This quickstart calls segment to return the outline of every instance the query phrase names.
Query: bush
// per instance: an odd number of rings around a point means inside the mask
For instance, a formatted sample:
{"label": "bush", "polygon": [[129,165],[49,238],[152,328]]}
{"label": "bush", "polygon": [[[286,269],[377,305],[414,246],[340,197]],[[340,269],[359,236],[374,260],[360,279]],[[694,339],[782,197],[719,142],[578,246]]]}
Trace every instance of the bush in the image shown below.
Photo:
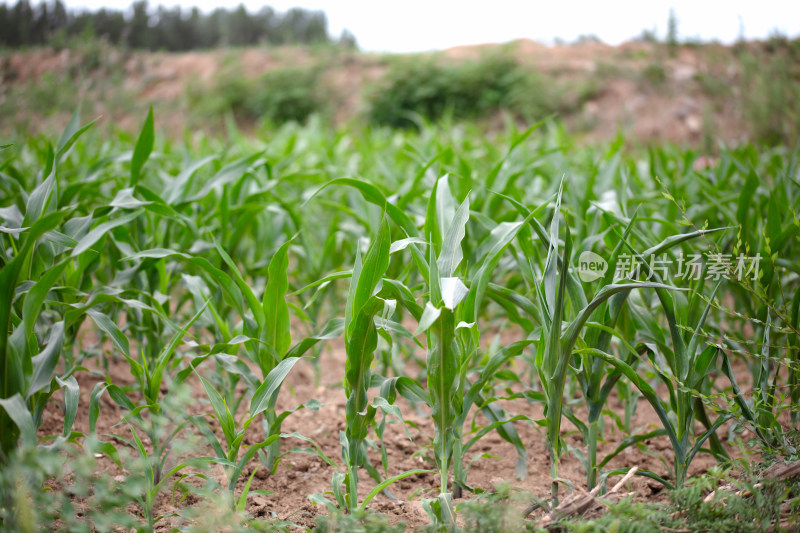
{"label": "bush", "polygon": [[480,60],[456,64],[445,64],[436,58],[422,59],[418,57],[397,63],[385,77],[383,83],[374,88],[369,98],[369,118],[373,123],[397,127],[413,126],[415,115],[428,120],[437,120],[450,113],[454,119],[482,118],[497,110],[507,110],[518,118],[528,121],[536,121],[555,113],[568,113],[577,109],[588,99],[595,95],[598,89],[595,83],[564,83],[520,66],[512,57],[501,54],[492,54]]}
{"label": "bush", "polygon": [[189,87],[187,97],[191,109],[203,116],[215,116],[230,112],[240,119],[256,120],[263,119],[278,123],[293,121],[303,122],[314,113],[323,112],[325,108],[325,97],[320,87],[320,70],[315,67],[280,68],[268,72],[258,79],[247,78],[242,72],[241,68],[237,67],[222,73],[210,90],[196,90]]}
{"label": "bush", "polygon": [[278,68],[267,73],[256,82],[246,101],[246,108],[250,115],[256,118],[263,118],[278,123],[293,121],[303,122],[314,113],[321,112],[324,107],[324,98],[320,91],[320,71],[316,68],[300,68]]}
{"label": "bush", "polygon": [[383,83],[374,90],[370,98],[370,118],[374,123],[398,127],[406,127],[413,124],[412,118],[415,114],[430,120],[436,120],[450,112],[454,118],[472,118],[484,116],[491,111],[503,108],[513,109],[528,89],[535,86],[534,77],[524,71],[510,58],[490,58],[458,65],[448,65],[438,62],[436,58],[424,59],[418,57],[397,64],[386,76]]}

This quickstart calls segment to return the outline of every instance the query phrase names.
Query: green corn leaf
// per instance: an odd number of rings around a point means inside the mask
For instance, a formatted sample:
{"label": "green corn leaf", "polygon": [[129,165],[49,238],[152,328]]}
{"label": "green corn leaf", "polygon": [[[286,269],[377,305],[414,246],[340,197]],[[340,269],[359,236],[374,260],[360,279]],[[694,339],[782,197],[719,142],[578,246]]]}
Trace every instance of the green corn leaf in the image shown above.
{"label": "green corn leaf", "polygon": [[[347,509],[347,504],[345,496],[342,490],[342,486],[347,480],[346,476],[343,472],[335,471],[332,476],[332,490],[339,509]],[[343,443],[343,449],[347,449],[346,448]]]}
{"label": "green corn leaf", "polygon": [[215,247],[218,252],[229,269],[231,273],[231,277],[234,281],[247,302],[249,306],[249,310],[252,312],[260,330],[265,330],[266,326],[266,319],[264,313],[264,306],[259,302],[254,293],[240,272],[237,266],[229,255],[222,247],[219,243],[215,241]]}
{"label": "green corn leaf", "polygon": [[[440,230],[438,219],[437,201],[438,195],[438,187],[443,181],[446,182],[447,176],[435,181],[428,200],[426,210],[426,216],[423,230],[424,234],[423,236],[428,242],[430,246],[429,253],[429,257],[434,258],[436,253],[440,250],[443,234]],[[430,278],[430,274],[426,277]]]}
{"label": "green corn leaf", "polygon": [[250,410],[250,418],[254,417],[269,408],[272,408],[274,401],[273,397],[280,387],[288,374],[297,362],[303,358],[297,357],[291,357],[283,360],[266,376],[263,382],[255,392],[251,401]]}
{"label": "green corn leaf", "polygon": [[126,409],[131,411],[135,409],[135,405],[122,390],[119,386],[111,384],[107,386],[107,390],[110,396],[115,403],[120,406]]}
{"label": "green corn leaf", "polygon": [[397,300],[401,305],[405,309],[411,313],[415,320],[420,321],[424,312],[424,308],[418,304],[411,290],[400,281],[387,278],[383,280],[383,289],[390,296]]}
{"label": "green corn leaf", "polygon": [[459,303],[461,303],[467,296],[469,290],[459,278],[455,277],[444,277],[439,279],[440,285],[442,303],[446,309],[453,311]]}
{"label": "green corn leaf", "polygon": [[56,148],[56,162],[57,164],[71,148],[80,136],[97,122],[100,119],[98,118],[83,126],[80,126],[80,114],[81,106],[78,105],[71,119],[60,138]]}
{"label": "green corn leaf", "polygon": [[[463,446],[463,453],[467,453],[479,440],[491,432],[499,428],[508,424],[508,427],[514,427],[510,424],[515,421],[530,421],[530,418],[524,415],[518,415],[511,417],[496,418],[496,412],[488,411],[493,413],[491,423],[478,429],[477,433]],[[519,440],[521,455],[526,461],[527,454],[520,438]],[[527,474],[527,464],[525,464],[524,472],[517,471],[518,477],[523,480]]]}
{"label": "green corn leaf", "polygon": [[98,241],[109,231],[114,228],[128,224],[138,217],[142,214],[142,210],[136,210],[114,219],[98,225],[81,238],[73,249],[71,256],[76,257],[90,249]]}
{"label": "green corn leaf", "polygon": [[733,413],[722,413],[717,419],[713,425],[702,435],[697,439],[694,445],[687,455],[686,460],[689,465],[695,456],[700,450],[702,446],[716,431],[723,424],[733,417]]}
{"label": "green corn leaf", "polygon": [[159,353],[156,358],[155,367],[152,372],[148,374],[148,389],[144,391],[148,402],[154,404],[158,403],[159,395],[163,378],[163,373],[171,361],[177,347],[193,324],[202,316],[209,302],[205,302],[203,306],[199,309],[186,325],[178,330]]}
{"label": "green corn leaf", "polygon": [[455,323],[452,311],[443,309],[440,315],[428,331],[429,347],[427,359],[428,383],[429,395],[432,401],[432,414],[435,426],[434,446],[437,456],[444,462],[449,455],[451,440],[444,435],[452,426],[455,415],[454,396],[456,392],[456,378],[458,371],[458,358],[455,340]]}
{"label": "green corn leaf", "polygon": [[755,193],[761,182],[753,169],[748,175],[742,188],[739,196],[736,214],[736,219],[741,229],[742,235],[742,240],[755,250],[755,246],[757,234],[751,226],[749,213]]}
{"label": "green corn leaf", "polygon": [[499,370],[504,365],[512,358],[517,356],[527,347],[537,341],[530,340],[524,340],[512,343],[492,354],[488,361],[481,370],[477,380],[468,387],[464,402],[464,412],[462,418],[467,414],[469,409],[485,386],[487,386],[492,381]]}
{"label": "green corn leaf", "polygon": [[99,329],[109,336],[115,348],[121,352],[126,358],[131,359],[128,339],[114,322],[109,317],[95,309],[90,309],[85,312],[95,323]]}
{"label": "green corn leaf", "polygon": [[[383,219],[379,228],[378,234],[368,250],[360,267],[354,266],[350,293],[348,297],[348,303],[349,317],[357,316],[373,293],[375,289],[387,270],[389,262],[389,255],[390,239],[388,223]],[[352,338],[352,323],[348,323],[346,318],[345,342]]]}
{"label": "green corn leaf", "polygon": [[327,275],[301,288],[290,293],[292,296],[301,294],[311,289],[322,285],[326,285],[332,281],[351,277],[353,273],[352,270],[345,270],[347,271],[335,272]]}
{"label": "green corn leaf", "polygon": [[427,245],[427,241],[418,237],[410,237],[398,240],[391,243],[390,250],[390,255],[400,251],[404,250],[413,244]]}
{"label": "green corn leaf", "polygon": [[100,409],[100,400],[108,385],[102,382],[98,382],[93,388],[90,397],[90,402],[88,410],[89,424],[89,434],[94,436],[95,432],[96,424]]}
{"label": "green corn leaf", "polygon": [[26,393],[25,399],[27,400],[45,387],[49,386],[57,363],[61,354],[61,350],[64,338],[64,322],[60,321],[55,324],[51,328],[46,347],[37,355],[33,357],[31,361],[33,370],[31,382]]}
{"label": "green corn leaf", "polygon": [[610,453],[604,457],[602,461],[598,463],[597,467],[601,469],[604,467],[615,457],[631,446],[641,442],[644,442],[650,439],[667,435],[667,431],[664,429],[658,429],[647,433],[638,435],[633,435],[625,439]]}
{"label": "green corn leaf", "polygon": [[376,297],[372,297],[362,306],[353,323],[351,339],[346,345],[347,359],[345,365],[345,392],[348,397],[347,406],[348,431],[353,430],[348,435],[351,440],[364,438],[366,429],[363,425],[363,417],[362,413],[367,406],[367,389],[369,382],[369,369],[372,362],[377,344],[377,331],[372,318],[383,308],[383,301]]}
{"label": "green corn leaf", "polygon": [[627,292],[636,289],[643,289],[648,288],[675,291],[685,290],[661,283],[649,282],[637,282],[635,283],[623,283],[605,286],[588,305],[579,311],[575,319],[569,324],[562,337],[566,347],[570,348],[575,345],[581,330],[596,309],[604,302],[616,294]]}
{"label": "green corn leaf", "polygon": [[268,345],[273,346],[279,357],[283,357],[291,346],[291,338],[289,314],[289,308],[286,298],[288,287],[288,277],[287,272],[289,264],[288,250],[291,240],[283,244],[274,255],[269,264],[268,271],[268,279],[263,298],[263,306],[265,318],[265,333],[264,340]]}
{"label": "green corn leaf", "polygon": [[464,316],[470,318],[474,321],[478,320],[479,307],[491,278],[503,252],[516,236],[525,221],[513,223],[503,222],[493,229],[483,246],[487,246],[488,250],[484,255],[478,270],[472,278],[471,289],[465,304]]}
{"label": "green corn leaf", "polygon": [[[295,432],[290,433],[281,433],[280,436],[283,439],[287,439],[291,438],[300,440],[312,444],[313,448],[312,454],[319,458],[330,466],[337,468],[338,465],[331,459],[324,454],[320,446],[312,439]],[[307,405],[310,407],[310,401]],[[309,450],[307,447],[303,450]]]}
{"label": "green corn leaf", "polygon": [[[213,266],[209,261],[202,257],[198,257],[168,249],[160,248],[149,249],[121,258],[125,261],[135,261],[141,259],[152,258],[157,259],[171,257],[178,257],[184,260],[188,263],[196,266],[211,277],[214,282],[218,283],[229,303],[233,305],[240,313],[244,314],[244,304],[242,293],[236,283],[231,277],[221,270]],[[254,300],[257,307],[260,311],[261,307],[257,300]]]}
{"label": "green corn leaf", "polygon": [[132,188],[139,182],[142,167],[149,157],[153,149],[154,143],[154,129],[153,108],[151,106],[139,136],[136,143],[131,161],[131,174],[129,184]]}
{"label": "green corn leaf", "polygon": [[432,470],[419,469],[415,470],[410,470],[394,476],[383,481],[377,484],[364,499],[360,505],[360,509],[364,509],[371,500],[381,492],[396,482],[413,475],[430,473],[433,472]]}
{"label": "green corn leaf", "polygon": [[[466,225],[469,219],[469,194],[458,208],[453,215],[442,241],[442,248],[437,260],[437,265],[440,275],[445,278],[452,277],[463,258],[461,243],[466,234]],[[439,192],[441,193],[444,189],[440,187]]]}
{"label": "green corn leaf", "polygon": [[638,389],[654,409],[666,432],[674,449],[678,460],[685,461],[688,450],[683,447],[677,436],[670,420],[662,404],[655,391],[646,380],[640,377],[637,372],[623,361],[611,355],[592,348],[577,349],[577,353],[583,353],[600,358],[624,374],[627,379]]}
{"label": "green corn leaf", "polygon": [[235,510],[240,513],[244,513],[246,509],[246,504],[250,491],[250,487],[253,479],[259,467],[257,465],[251,473],[246,482],[239,497],[236,502],[235,506]]}
{"label": "green corn leaf", "polygon": [[163,196],[167,204],[172,205],[183,202],[187,196],[187,192],[191,187],[191,182],[198,170],[209,163],[218,159],[218,155],[210,155],[199,159],[183,169],[178,176],[168,182]]}
{"label": "green corn leaf", "polygon": [[235,424],[232,416],[223,397],[218,393],[214,387],[198,374],[197,375],[210,401],[216,417],[222,429],[229,449],[235,439]]}
{"label": "green corn leaf", "polygon": [[388,216],[400,227],[405,231],[407,235],[412,237],[417,235],[417,228],[405,212],[387,200],[386,196],[374,185],[366,182],[350,178],[339,178],[330,181],[316,190],[306,201],[307,202],[316,196],[325,189],[337,185],[343,185],[355,188],[360,192],[364,200],[377,206],[385,210]]}
{"label": "green corn leaf", "polygon": [[80,392],[78,383],[74,376],[70,375],[65,379],[56,376],[56,380],[63,392],[64,404],[64,436],[69,436],[77,414]]}
{"label": "green corn leaf", "polygon": [[[434,197],[435,201],[436,216],[435,221],[441,241],[436,243],[440,246],[444,246],[444,241],[451,227],[455,220],[455,216],[459,204],[452,193],[449,184],[449,174],[438,179],[438,185],[436,189]],[[438,249],[437,253],[442,253]]]}
{"label": "green corn leaf", "polygon": [[196,194],[180,203],[189,203],[202,201],[208,197],[212,192],[221,190],[233,183],[240,182],[252,173],[252,168],[264,160],[262,158],[263,152],[258,152],[251,155],[239,159],[221,168],[212,178],[208,180]]}
{"label": "green corn leaf", "polygon": [[439,318],[442,313],[442,310],[434,306],[430,301],[425,304],[425,309],[422,313],[422,315],[419,320],[419,324],[416,331],[415,330],[414,335],[418,335],[427,331]]}
{"label": "green corn leaf", "polygon": [[335,339],[342,335],[344,328],[344,320],[340,318],[334,318],[327,322],[320,333],[304,339],[293,346],[286,354],[284,359],[292,357],[300,357],[320,341]]}
{"label": "green corn leaf", "polygon": [[217,455],[218,458],[224,458],[226,455],[217,437],[211,429],[203,416],[196,415],[187,417],[187,418],[198,430],[206,439],[209,444]]}
{"label": "green corn leaf", "polygon": [[[499,436],[514,446],[517,452],[517,460],[515,464],[515,473],[518,479],[525,479],[528,473],[527,460],[527,451],[520,436],[514,427],[512,421],[520,419],[516,417],[508,417],[504,411],[496,405],[490,404],[481,409],[482,414],[489,420],[492,429],[496,430]],[[483,403],[479,396],[478,401]],[[526,417],[521,419],[531,420]]]}
{"label": "green corn leaf", "polygon": [[29,195],[26,207],[25,216],[22,222],[22,226],[27,227],[31,225],[45,214],[52,212],[50,208],[57,190],[56,174],[53,172]]}
{"label": "green corn leaf", "polygon": [[360,248],[357,247],[352,272],[345,308],[344,331],[344,336],[345,344],[349,343],[350,335],[350,327],[359,309],[355,307],[356,303],[356,293],[358,282],[363,266],[363,262]]}
{"label": "green corn leaf", "polygon": [[430,400],[427,393],[417,381],[407,376],[400,376],[383,380],[378,387],[380,390],[380,395],[384,398],[391,404],[395,402],[395,391],[400,393],[406,399],[414,403],[428,404]]}
{"label": "green corn leaf", "polygon": [[228,490],[233,491],[242,471],[244,468],[256,454],[261,449],[269,446],[281,438],[280,435],[271,435],[263,442],[250,446],[239,460],[232,474],[231,475]]}
{"label": "green corn leaf", "polygon": [[134,188],[128,188],[119,190],[109,206],[121,209],[134,209],[146,206],[152,203],[147,201],[140,200],[134,197]]}
{"label": "green corn leaf", "polygon": [[14,423],[18,429],[22,437],[23,442],[28,446],[32,446],[36,444],[36,429],[33,418],[20,394],[18,393],[8,398],[0,398],[0,406]]}
{"label": "green corn leaf", "polygon": [[[548,252],[543,275],[543,286],[547,310],[551,320],[556,320],[556,303],[557,287],[560,283],[558,275],[558,251],[560,211],[563,187],[563,179],[560,184],[550,228]],[[562,257],[561,270],[564,285],[566,282],[566,274],[569,258]],[[561,298],[563,303],[563,295]]]}
{"label": "green corn leaf", "polygon": [[[561,338],[561,327],[564,316],[566,293],[567,269],[570,261],[572,246],[571,234],[567,226],[564,253],[562,260],[562,269],[556,281],[555,276],[549,281],[545,277],[545,287],[558,280],[558,286],[554,295],[554,299],[551,304],[551,322],[548,341],[545,346],[543,365],[544,372],[549,380],[559,380],[558,376],[564,375],[565,365],[562,361],[566,360],[569,355],[568,350],[562,350],[560,342]],[[554,266],[557,261],[549,256],[548,263]],[[554,221],[554,228],[557,232],[557,223]],[[558,400],[559,405],[561,400],[559,395]]]}

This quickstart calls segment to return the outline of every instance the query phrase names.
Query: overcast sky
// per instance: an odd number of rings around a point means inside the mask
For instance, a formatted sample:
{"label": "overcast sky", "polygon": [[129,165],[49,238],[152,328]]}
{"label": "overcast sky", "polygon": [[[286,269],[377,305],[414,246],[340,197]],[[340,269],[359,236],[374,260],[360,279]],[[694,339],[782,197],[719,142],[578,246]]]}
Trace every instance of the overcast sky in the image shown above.
{"label": "overcast sky", "polygon": [[[776,29],[789,36],[800,36],[800,0],[739,0],[717,1],[695,0],[655,0],[617,1],[577,0],[556,2],[536,0],[493,0],[477,3],[449,0],[408,0],[391,2],[362,0],[242,0],[150,0],[151,8],[161,3],[167,6],[199,7],[204,11],[210,11],[217,7],[235,7],[242,2],[252,12],[267,4],[281,11],[297,7],[323,10],[327,14],[331,33],[338,36],[345,27],[355,35],[362,50],[381,52],[409,52],[442,49],[460,45],[487,43],[501,43],[520,38],[528,38],[550,44],[557,38],[570,41],[583,34],[594,34],[609,44],[617,44],[641,34],[643,29],[655,29],[659,37],[665,37],[670,8],[674,9],[679,22],[678,31],[681,38],[715,39],[728,43],[733,42],[743,30],[747,38],[764,38]],[[120,7],[114,0],[65,0],[69,7],[79,8]]]}

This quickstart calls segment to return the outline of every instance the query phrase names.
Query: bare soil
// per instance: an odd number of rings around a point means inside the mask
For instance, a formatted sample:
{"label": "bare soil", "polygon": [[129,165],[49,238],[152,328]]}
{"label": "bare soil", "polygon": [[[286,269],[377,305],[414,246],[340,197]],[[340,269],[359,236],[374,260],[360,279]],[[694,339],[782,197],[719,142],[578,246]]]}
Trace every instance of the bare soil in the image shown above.
{"label": "bare soil", "polygon": [[[662,44],[634,42],[611,46],[599,43],[547,46],[525,39],[502,45],[463,46],[447,50],[437,55],[447,61],[474,60],[501,49],[511,51],[520,62],[575,87],[591,83],[596,88],[582,107],[563,116],[568,128],[588,142],[607,140],[622,132],[630,142],[643,144],[664,141],[700,146],[709,138],[732,144],[746,139],[747,127],[735,81],[742,77],[741,67],[731,47],[714,44],[681,47],[673,58],[667,54]],[[344,124],[364,113],[366,95],[388,70],[391,56],[342,51],[324,51],[293,47],[268,48],[264,47],[177,53],[124,51],[111,49],[89,52],[74,50],[37,49],[23,52],[0,52],[0,99],[25,96],[13,87],[35,87],[47,73],[69,77],[86,109],[125,130],[135,131],[141,124],[142,110],[155,105],[159,127],[174,135],[182,135],[189,128],[193,110],[187,105],[187,90],[208,88],[234,76],[255,78],[274,68],[315,64],[325,68],[324,82],[332,94],[335,123]],[[46,115],[33,106],[19,106],[18,116],[8,116],[0,126],[0,134],[10,134],[21,124],[35,133],[56,130],[68,121],[72,108]]]}
{"label": "bare soil", "polygon": [[[345,396],[342,387],[346,355],[341,339],[331,341],[320,357],[320,384],[316,387],[312,363],[300,362],[289,375],[280,395],[278,409],[283,410],[314,398],[324,405],[317,411],[299,410],[285,421],[282,431],[299,433],[314,440],[327,457],[341,463],[339,432],[345,429]],[[249,500],[247,511],[256,517],[275,517],[311,528],[318,513],[327,514],[325,507],[310,502],[307,495],[329,491],[334,468],[315,456],[292,452],[284,457],[273,476],[254,459],[245,469],[237,487],[237,495],[254,468],[258,468],[250,489],[273,491],[274,495],[254,495]],[[467,455],[487,453],[494,457],[476,459],[469,472],[468,482],[475,488],[491,491],[500,483],[507,483],[516,489],[545,500],[550,494],[550,465],[543,428],[532,423],[516,422],[515,426],[528,450],[528,474],[523,480],[515,476],[516,450],[495,433],[488,434]],[[385,439],[389,461],[389,476],[413,469],[435,469],[429,445],[435,429],[427,412],[418,411],[402,400],[398,400],[405,420],[416,426],[408,428],[413,440],[409,440],[399,424],[387,424]],[[408,477],[389,488],[395,500],[381,493],[367,507],[390,517],[391,522],[404,521],[411,530],[430,522],[421,504],[421,497],[435,497],[439,486],[438,475],[431,473]],[[648,440],[644,451],[631,447],[614,459],[607,468],[629,468],[637,466],[668,478],[674,454],[667,437]],[[121,447],[126,445],[108,434],[126,432],[118,424],[126,413],[106,395],[102,396],[97,432]],[[89,395],[93,387],[102,378],[88,371],[75,375],[82,390],[75,430],[87,433]],[[560,461],[559,476],[579,487],[585,487],[585,473],[578,459],[567,452]],[[60,433],[64,425],[58,394],[48,405],[39,437]],[[649,479],[635,476],[629,487],[642,500],[663,499],[663,486]],[[646,400],[640,398],[633,427],[645,433],[661,426]],[[112,382],[121,386],[135,383],[123,358],[110,358],[107,373]],[[613,451],[625,437],[606,416],[605,441],[599,444],[598,459]],[[528,415],[534,421],[543,418],[542,405],[516,400],[500,404],[511,413]],[[187,408],[188,414],[210,414],[212,410],[197,379],[190,381],[194,400]],[[563,438],[569,446],[585,452],[585,446],[579,432],[565,419],[562,428]],[[699,454],[691,464],[690,475],[701,475],[717,463],[709,454]],[[98,469],[121,480],[129,473],[105,456],[98,459]],[[261,425],[254,422],[244,440],[246,446],[264,440]],[[168,489],[163,491],[158,502],[157,514],[175,511]],[[204,440],[199,447],[179,458],[171,458],[172,463],[191,457],[214,455]],[[361,500],[376,485],[365,472],[360,475],[359,491]],[[610,400],[609,409],[623,414],[624,407],[616,396]],[[213,468],[207,473],[226,485],[222,468]],[[180,506],[203,505],[201,498],[189,496]],[[158,524],[157,531],[168,531],[173,524],[167,519]],[[308,443],[283,440],[283,450]],[[586,408],[578,405],[573,409],[579,418],[586,419]],[[380,466],[380,454],[371,451],[373,464]],[[211,427],[223,443],[222,432],[215,422]],[[248,403],[245,399],[238,417],[244,417]],[[742,455],[737,449],[729,449],[733,457]],[[526,372],[524,366],[517,366],[515,371]],[[410,374],[414,375],[413,365],[409,365]],[[725,425],[718,434],[725,435]]]}

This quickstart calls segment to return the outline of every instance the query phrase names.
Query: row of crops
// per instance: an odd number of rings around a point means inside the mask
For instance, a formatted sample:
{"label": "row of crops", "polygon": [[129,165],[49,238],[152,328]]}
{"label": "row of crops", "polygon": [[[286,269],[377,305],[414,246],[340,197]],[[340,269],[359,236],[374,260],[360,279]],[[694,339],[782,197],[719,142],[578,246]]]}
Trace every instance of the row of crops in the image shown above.
{"label": "row of crops", "polygon": [[[456,501],[470,492],[469,465],[480,438],[494,433],[516,449],[518,477],[528,476],[527,456],[548,449],[553,483],[545,507],[559,501],[559,459],[569,452],[563,438],[565,420],[581,434],[585,483],[589,489],[622,472],[607,466],[628,447],[666,437],[672,450],[667,471],[637,471],[669,487],[682,487],[693,459],[704,453],[726,464],[734,438],[776,455],[793,455],[800,400],[800,238],[798,153],[781,148],[723,150],[713,159],[674,148],[626,149],[622,139],[599,149],[577,147],[553,123],[503,131],[490,139],[468,126],[405,132],[384,129],[355,134],[331,131],[315,121],[268,132],[266,140],[233,137],[227,142],[198,135],[181,144],[155,138],[152,112],[137,138],[100,134],[74,117],[58,141],[38,137],[0,148],[0,262],[0,461],[8,467],[26,450],[74,450],[78,444],[118,461],[123,450],[144,460],[144,475],[134,494],[133,527],[151,531],[164,517],[156,511],[159,496],[201,481],[235,510],[245,510],[256,463],[269,472],[292,467],[281,460],[291,440],[301,439],[331,466],[330,491],[307,496],[332,512],[359,510],[398,481],[428,469],[388,475],[385,430],[414,411],[430,416],[434,430],[427,442],[439,485],[425,492],[423,505],[435,527],[456,529]],[[283,431],[298,409],[280,410],[285,381],[301,360],[317,365],[333,339],[342,339],[347,353],[340,394],[347,400],[340,456],[323,453],[309,436]],[[45,487],[35,477],[3,479],[0,521],[8,530],[44,527],[29,508]],[[162,415],[173,391],[186,382],[198,383],[204,413],[165,423]],[[114,436],[95,431],[105,397],[122,410]],[[601,456],[597,449],[611,418],[627,435],[614,452]],[[659,427],[633,428],[630,413],[641,398],[657,416]],[[173,454],[173,440],[190,431],[205,443],[189,453]],[[61,434],[42,434],[43,422],[56,405],[65,420]],[[110,359],[127,363],[131,379],[123,383],[102,372]],[[544,442],[524,442],[517,430],[527,423],[541,427]],[[87,371],[102,377],[91,389],[80,386],[78,378]],[[62,514],[57,519],[99,529],[107,526]],[[544,419],[508,405],[543,405]],[[88,405],[88,421],[75,430],[78,407]],[[224,471],[224,480],[206,474],[212,464]],[[498,331],[510,332],[515,341],[497,343]],[[611,397],[623,400],[623,413],[611,408]],[[243,438],[258,427],[258,443]],[[367,451],[380,450],[380,465]]]}

